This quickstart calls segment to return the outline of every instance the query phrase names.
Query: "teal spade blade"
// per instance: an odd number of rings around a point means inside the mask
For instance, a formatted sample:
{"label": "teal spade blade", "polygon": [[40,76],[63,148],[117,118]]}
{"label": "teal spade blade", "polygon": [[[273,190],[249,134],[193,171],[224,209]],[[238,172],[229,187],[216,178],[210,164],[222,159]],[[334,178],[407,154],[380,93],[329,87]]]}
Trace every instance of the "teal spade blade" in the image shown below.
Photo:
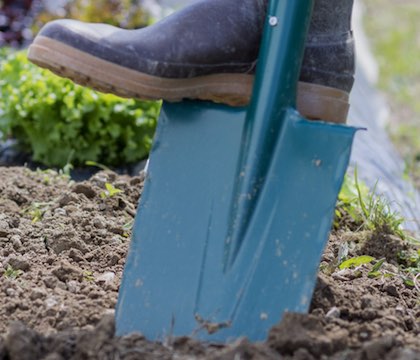
{"label": "teal spade blade", "polygon": [[312,6],[312,0],[271,1],[269,13],[277,17],[277,26],[266,28],[252,102],[249,108],[240,109],[194,101],[163,105],[151,155],[147,177],[135,223],[133,236],[121,286],[116,316],[118,336],[138,331],[151,339],[188,335],[211,341],[227,341],[243,336],[256,340],[264,339],[272,325],[278,322],[285,311],[307,312],[310,303],[320,259],[331,225],[335,203],[348,163],[355,128],[305,120],[294,109],[296,89],[306,32]]}

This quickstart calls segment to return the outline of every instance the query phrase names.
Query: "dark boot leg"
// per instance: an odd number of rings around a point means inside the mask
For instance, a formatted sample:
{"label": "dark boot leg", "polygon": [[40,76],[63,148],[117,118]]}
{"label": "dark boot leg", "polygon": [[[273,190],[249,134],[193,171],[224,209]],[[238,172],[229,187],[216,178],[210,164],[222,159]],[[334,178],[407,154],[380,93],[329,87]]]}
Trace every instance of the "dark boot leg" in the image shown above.
{"label": "dark boot leg", "polygon": [[297,101],[300,109],[306,116],[333,121],[346,118],[348,110],[348,95],[353,85],[355,68],[354,40],[351,28],[351,20],[353,5],[353,0],[315,0],[313,13],[306,45],[300,78],[300,96]]}
{"label": "dark boot leg", "polygon": [[354,44],[353,35],[351,29],[351,17],[353,5],[353,0],[316,0],[305,51],[300,80],[306,82],[328,86],[350,92],[353,84],[355,67],[354,54]]}

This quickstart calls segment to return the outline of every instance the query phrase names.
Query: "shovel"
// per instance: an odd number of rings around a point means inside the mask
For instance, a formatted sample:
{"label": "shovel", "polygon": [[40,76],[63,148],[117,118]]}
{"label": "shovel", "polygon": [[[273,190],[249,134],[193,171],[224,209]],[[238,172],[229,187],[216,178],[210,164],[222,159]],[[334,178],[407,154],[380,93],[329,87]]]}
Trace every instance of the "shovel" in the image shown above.
{"label": "shovel", "polygon": [[173,336],[192,336],[202,340],[225,342],[244,336],[254,341],[266,338],[270,328],[279,321],[285,311],[308,312],[320,259],[331,225],[337,196],[348,164],[355,128],[340,125],[304,120],[295,109],[297,84],[313,0],[272,0],[269,7],[251,104],[246,108],[232,108],[227,106],[195,101],[186,101],[176,104],[164,103],[153,145],[148,172],[134,227],[132,240],[123,276],[116,313],[117,335],[123,335],[138,331],[154,341]]}

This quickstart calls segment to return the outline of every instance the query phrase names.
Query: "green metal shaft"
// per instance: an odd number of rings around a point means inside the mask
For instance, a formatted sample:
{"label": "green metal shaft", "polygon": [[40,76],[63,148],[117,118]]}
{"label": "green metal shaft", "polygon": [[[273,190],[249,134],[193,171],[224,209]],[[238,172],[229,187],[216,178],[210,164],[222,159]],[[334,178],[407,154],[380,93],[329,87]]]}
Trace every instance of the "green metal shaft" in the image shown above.
{"label": "green metal shaft", "polygon": [[242,141],[242,150],[239,161],[237,183],[231,213],[231,226],[227,238],[225,269],[229,268],[233,263],[240,248],[255,206],[268,169],[275,144],[281,136],[283,119],[287,109],[291,107],[295,108],[297,87],[307,34],[313,7],[313,0],[285,0],[281,1],[271,1],[269,6],[254,87],[254,92],[251,104],[247,114]]}

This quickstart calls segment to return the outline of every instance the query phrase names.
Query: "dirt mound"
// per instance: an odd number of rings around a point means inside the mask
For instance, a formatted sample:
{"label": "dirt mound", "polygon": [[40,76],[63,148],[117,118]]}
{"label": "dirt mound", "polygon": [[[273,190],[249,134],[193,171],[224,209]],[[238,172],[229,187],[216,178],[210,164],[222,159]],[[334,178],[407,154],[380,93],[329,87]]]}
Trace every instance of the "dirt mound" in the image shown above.
{"label": "dirt mound", "polygon": [[[206,344],[191,338],[169,338],[163,343],[152,342],[137,334],[121,338],[115,337],[113,316],[121,276],[131,234],[131,228],[143,182],[143,176],[129,177],[102,171],[83,183],[74,183],[64,176],[48,171],[34,172],[20,168],[0,168],[0,335],[0,360],[49,359],[285,359],[405,359],[420,359],[420,294],[415,287],[407,285],[407,280],[397,264],[396,252],[407,249],[407,245],[395,237],[384,239],[365,234],[334,233],[324,254],[318,281],[309,314],[286,314],[281,322],[271,330],[267,341],[259,343],[251,343],[244,338],[228,345]],[[372,276],[372,265],[368,264],[352,269],[340,269],[336,266],[338,255],[344,244],[350,246],[349,255],[369,255],[379,258],[386,258],[381,268],[382,273]],[[359,246],[351,247],[356,239],[361,239]]]}
{"label": "dirt mound", "polygon": [[[138,177],[127,178],[104,172],[96,175],[88,182],[74,184],[66,178],[50,172],[32,172],[24,168],[1,168],[0,179],[0,331],[5,332],[10,321],[19,320],[44,333],[76,327],[94,326],[105,313],[113,313],[130,235],[128,226],[132,223],[138,197],[141,189],[142,179]],[[105,183],[110,183],[121,192],[114,196],[106,195]]]}

